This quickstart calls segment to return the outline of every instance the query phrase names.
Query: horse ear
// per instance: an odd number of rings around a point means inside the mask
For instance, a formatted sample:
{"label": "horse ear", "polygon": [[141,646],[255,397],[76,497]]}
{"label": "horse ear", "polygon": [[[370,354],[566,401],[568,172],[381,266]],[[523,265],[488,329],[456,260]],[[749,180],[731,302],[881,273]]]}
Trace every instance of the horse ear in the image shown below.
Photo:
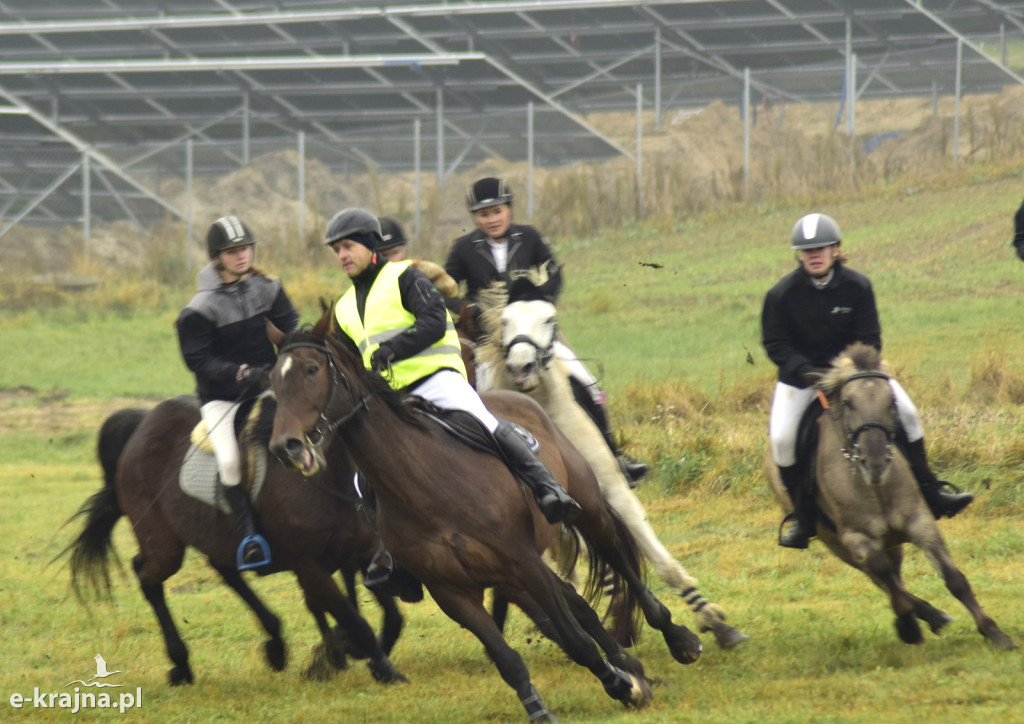
{"label": "horse ear", "polygon": [[311,331],[314,337],[321,340],[326,338],[330,329],[332,319],[333,319],[332,309],[329,307],[325,307],[319,320],[316,322]]}
{"label": "horse ear", "polygon": [[279,347],[285,336],[285,335],[269,318],[265,318],[265,326],[267,337],[275,347]]}

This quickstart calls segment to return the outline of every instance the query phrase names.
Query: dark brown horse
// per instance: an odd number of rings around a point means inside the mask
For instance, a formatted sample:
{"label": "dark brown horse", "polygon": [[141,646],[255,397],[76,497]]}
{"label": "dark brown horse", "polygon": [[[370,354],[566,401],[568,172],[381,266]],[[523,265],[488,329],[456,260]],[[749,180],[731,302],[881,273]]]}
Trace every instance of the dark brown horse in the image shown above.
{"label": "dark brown horse", "polygon": [[[965,575],[956,567],[904,456],[896,444],[897,408],[887,372],[876,349],[855,343],[834,362],[832,370],[817,383],[828,405],[818,421],[818,440],[813,464],[817,504],[824,517],[818,517],[817,536],[837,557],[868,575],[889,597],[896,616],[895,626],[900,639],[907,643],[922,643],[924,639],[917,619],[925,621],[936,634],[953,618],[906,590],[901,574],[904,543],[912,543],[923,551],[952,594],[968,609],[980,633],[998,649],[1015,649],[1015,644],[981,608]],[[767,466],[770,486],[785,511],[792,510],[792,504],[773,464]]]}
{"label": "dark brown horse", "polygon": [[[173,667],[168,674],[172,685],[193,682],[187,647],[178,634],[164,598],[164,582],[180,569],[187,545],[202,551],[229,587],[250,607],[270,637],[264,646],[269,665],[276,670],[284,669],[286,655],[279,620],[259,599],[236,568],[235,557],[241,535],[230,516],[183,493],[178,483],[178,472],[190,445],[190,433],[201,417],[194,397],[183,396],[164,401],[150,412],[123,409],[109,417],[101,430],[98,448],[106,485],[86,502],[75,517],[86,517],[84,527],[70,547],[72,582],[77,593],[83,582],[100,591],[109,588],[109,557],[113,527],[123,514],[130,520],[140,548],[132,563],[143,593],[156,614]],[[378,596],[385,616],[380,641],[331,576],[340,568],[351,590],[355,570],[365,569],[380,542],[355,504],[352,464],[340,449],[334,453],[332,474],[305,478],[276,464],[267,466],[266,478],[254,507],[273,554],[272,563],[260,573],[293,570],[323,637],[306,675],[322,679],[345,665],[345,654],[367,660],[374,677],[385,684],[405,679],[392,665],[387,655],[401,631],[402,617],[392,597]],[[340,631],[331,631],[325,613],[334,618]]]}
{"label": "dark brown horse", "polygon": [[[271,335],[281,352],[271,379],[278,403],[270,449],[284,461],[309,474],[325,465],[324,454],[345,447],[360,471],[371,481],[377,496],[379,532],[388,549],[426,586],[436,603],[448,616],[478,636],[505,681],[515,690],[532,721],[550,721],[552,717],[532,686],[527,668],[483,606],[484,590],[491,586],[545,624],[568,655],[596,675],[612,698],[636,707],[646,704],[651,695],[640,665],[617,644],[588,603],[544,563],[540,555],[559,529],[548,524],[499,458],[461,443],[412,407],[379,376],[367,371],[350,340],[346,343],[328,335],[329,311],[310,332],[298,331],[286,337]],[[649,625],[661,631],[674,657],[685,664],[696,660],[702,650],[697,635],[671,621],[670,611],[645,587],[641,579],[638,551],[627,529],[602,500],[596,479],[586,462],[533,401],[519,393],[503,392],[483,396],[492,413],[522,425],[540,441],[540,458],[584,510],[575,526],[592,556],[591,583],[599,581],[608,565],[619,575],[612,607],[627,618],[632,607],[639,606]]]}

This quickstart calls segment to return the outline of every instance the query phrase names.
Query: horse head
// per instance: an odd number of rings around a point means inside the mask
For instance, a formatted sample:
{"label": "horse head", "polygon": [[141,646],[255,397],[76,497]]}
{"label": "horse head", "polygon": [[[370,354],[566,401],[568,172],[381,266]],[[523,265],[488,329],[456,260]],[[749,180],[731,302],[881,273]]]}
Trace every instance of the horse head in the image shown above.
{"label": "horse head", "polygon": [[552,358],[556,332],[556,308],[545,285],[535,285],[528,278],[520,277],[510,283],[508,289],[508,303],[502,311],[500,317],[501,341],[508,377],[521,391],[533,390],[540,382],[540,377]]}
{"label": "horse head", "polygon": [[879,485],[885,480],[893,457],[893,447],[898,421],[897,409],[888,371],[876,349],[858,342],[847,348],[833,363],[833,368],[817,383],[828,401],[827,412],[835,427],[844,456],[865,481],[873,485]]}
{"label": "horse head", "polygon": [[356,390],[364,371],[354,345],[349,349],[329,334],[332,315],[327,309],[311,330],[300,330],[286,336],[279,331],[267,329],[271,340],[279,349],[278,360],[271,374],[271,385],[278,402],[269,449],[287,467],[297,470],[307,477],[314,475],[325,467],[324,441],[343,425],[366,409],[368,395]]}

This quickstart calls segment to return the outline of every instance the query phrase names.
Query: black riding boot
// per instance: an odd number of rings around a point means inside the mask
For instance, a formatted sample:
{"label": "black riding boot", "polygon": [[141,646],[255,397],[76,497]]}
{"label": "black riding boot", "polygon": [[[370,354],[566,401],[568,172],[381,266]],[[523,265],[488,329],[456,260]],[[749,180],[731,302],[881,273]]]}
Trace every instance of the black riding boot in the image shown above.
{"label": "black riding boot", "polygon": [[510,469],[522,479],[534,495],[539,508],[549,523],[565,522],[570,524],[578,518],[582,510],[578,504],[553,477],[550,472],[530,449],[526,442],[509,422],[500,420],[494,436],[506,458]]}
{"label": "black riding boot", "polygon": [[[950,483],[938,480],[928,465],[923,438],[916,441],[906,443],[908,461],[925,500],[936,519],[946,516],[951,518],[963,509],[973,501],[973,495],[969,493],[962,493]],[[956,492],[946,492],[945,487]]]}
{"label": "black riding boot", "polygon": [[615,457],[623,474],[627,479],[632,489],[650,472],[650,465],[630,460],[617,445],[610,423],[605,406],[596,402],[586,387],[570,376],[570,381],[576,402],[580,405],[592,420],[601,433],[607,445]]}
{"label": "black riding boot", "polygon": [[[779,546],[801,549],[806,549],[813,534],[814,528],[814,507],[813,498],[807,490],[807,486],[803,475],[797,466],[777,466],[780,476],[794,507],[793,511],[785,516],[780,527]],[[781,529],[787,522],[791,522],[789,528],[782,534]]]}
{"label": "black riding boot", "polygon": [[[364,586],[376,594],[395,596],[408,603],[418,602],[424,598],[422,585],[409,571],[397,564],[382,543],[367,567],[363,577]],[[373,530],[377,533],[376,501],[372,486],[366,485],[360,487],[360,505]]]}
{"label": "black riding boot", "polygon": [[256,531],[254,514],[249,496],[243,485],[226,486],[221,484],[223,495],[235,518],[237,525],[244,535],[237,558],[239,569],[245,570],[266,565],[270,562],[269,549],[265,540]]}

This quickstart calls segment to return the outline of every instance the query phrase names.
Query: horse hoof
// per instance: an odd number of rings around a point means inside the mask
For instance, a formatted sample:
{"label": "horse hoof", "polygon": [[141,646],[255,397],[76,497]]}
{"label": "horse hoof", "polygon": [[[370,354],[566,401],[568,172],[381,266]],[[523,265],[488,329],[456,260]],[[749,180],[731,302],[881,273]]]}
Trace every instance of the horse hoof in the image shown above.
{"label": "horse hoof", "polygon": [[282,671],[286,666],[287,660],[286,649],[284,641],[280,639],[270,639],[265,642],[264,647],[264,652],[269,665],[274,671]]}
{"label": "horse hoof", "polygon": [[368,662],[368,666],[374,679],[382,684],[409,683],[407,678],[396,669],[387,657],[377,660],[372,660]]}
{"label": "horse hoof", "polygon": [[933,633],[938,634],[945,626],[954,621],[954,617],[942,611],[938,611],[939,615],[928,621],[929,627]]}
{"label": "horse hoof", "polygon": [[186,667],[182,668],[176,666],[169,671],[169,682],[171,686],[177,686],[185,684],[190,684],[194,683],[193,676],[190,668]]}
{"label": "horse hoof", "polygon": [[740,631],[734,627],[721,621],[717,621],[711,626],[711,630],[719,647],[724,650],[728,650],[733,648],[750,638],[750,636]]}
{"label": "horse hoof", "polygon": [[703,650],[702,644],[699,637],[690,630],[684,626],[673,624],[662,632],[671,654],[676,661],[685,665],[693,663],[699,658]]}
{"label": "horse hoof", "polygon": [[653,699],[653,693],[651,687],[643,677],[639,677],[632,674],[628,674],[631,683],[631,687],[628,700],[622,701],[626,706],[631,708],[640,709],[649,705]]}
{"label": "horse hoof", "polygon": [[1008,636],[1000,631],[997,635],[990,636],[989,639],[994,647],[999,650],[1009,651],[1017,648],[1017,644]]}
{"label": "horse hoof", "polygon": [[911,615],[897,617],[895,625],[900,639],[905,643],[912,644],[920,644],[924,642],[924,638],[917,620]]}

